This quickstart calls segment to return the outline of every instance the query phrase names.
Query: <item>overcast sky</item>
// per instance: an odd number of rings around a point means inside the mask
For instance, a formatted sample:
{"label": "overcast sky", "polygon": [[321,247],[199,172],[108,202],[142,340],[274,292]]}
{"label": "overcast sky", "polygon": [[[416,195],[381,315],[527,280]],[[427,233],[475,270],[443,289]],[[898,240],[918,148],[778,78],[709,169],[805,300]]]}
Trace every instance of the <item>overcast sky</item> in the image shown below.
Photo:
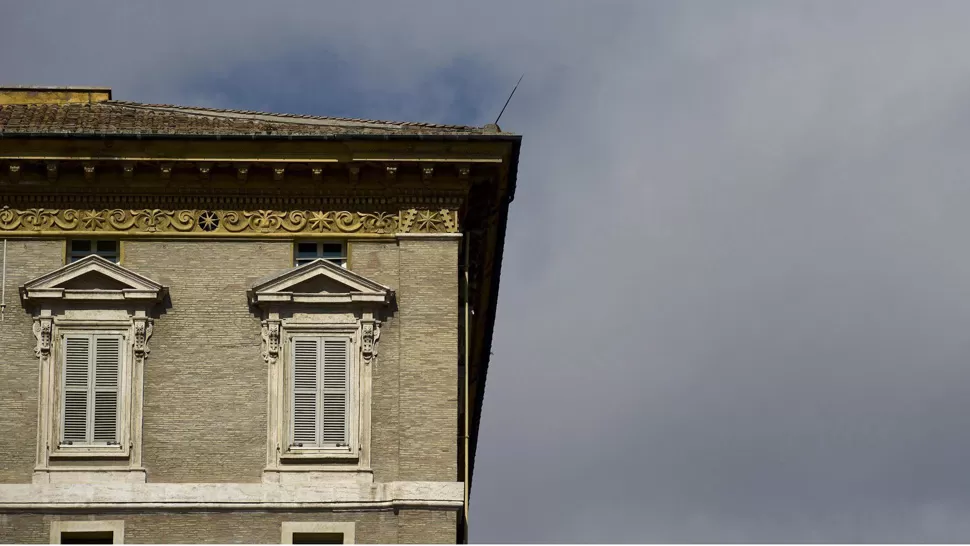
{"label": "overcast sky", "polygon": [[503,2],[17,2],[0,0],[0,84],[109,85],[118,99],[327,115],[481,124],[493,121],[516,78],[526,75],[500,126],[524,135],[517,194],[511,210],[492,362],[488,380],[471,508],[471,537],[475,542],[786,541],[970,542],[970,2],[911,1]]}

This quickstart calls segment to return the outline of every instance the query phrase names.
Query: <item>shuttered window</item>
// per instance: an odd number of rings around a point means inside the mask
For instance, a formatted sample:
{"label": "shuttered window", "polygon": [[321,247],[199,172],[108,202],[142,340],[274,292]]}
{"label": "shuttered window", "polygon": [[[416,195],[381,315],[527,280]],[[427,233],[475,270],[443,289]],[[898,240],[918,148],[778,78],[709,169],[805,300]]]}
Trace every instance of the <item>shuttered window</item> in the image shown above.
{"label": "shuttered window", "polygon": [[291,360],[291,440],[293,447],[349,448],[349,414],[350,384],[349,378],[350,358],[350,344],[348,338],[330,337],[309,337],[302,336],[293,338]]}
{"label": "shuttered window", "polygon": [[63,397],[61,443],[70,445],[115,444],[119,443],[119,391],[122,360],[122,337],[117,335],[93,335],[71,334],[64,337]]}

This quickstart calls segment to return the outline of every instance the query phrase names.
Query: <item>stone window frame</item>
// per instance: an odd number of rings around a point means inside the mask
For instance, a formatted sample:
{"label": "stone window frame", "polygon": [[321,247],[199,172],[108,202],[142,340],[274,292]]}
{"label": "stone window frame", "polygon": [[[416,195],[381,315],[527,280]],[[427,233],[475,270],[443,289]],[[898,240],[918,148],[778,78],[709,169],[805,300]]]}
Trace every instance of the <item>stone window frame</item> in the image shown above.
{"label": "stone window frame", "polygon": [[[32,313],[36,355],[40,364],[36,458],[33,483],[67,483],[96,481],[145,482],[142,457],[143,372],[153,328],[153,319],[149,313],[167,294],[167,288],[98,255],[90,255],[23,284],[20,288],[22,304]],[[119,445],[66,445],[61,443],[61,409],[63,362],[63,337],[72,334],[88,335],[107,334],[122,335],[123,354],[119,390]],[[71,281],[95,273],[94,285],[65,289]],[[110,286],[97,287],[105,279]]]}
{"label": "stone window frame", "polygon": [[[261,312],[263,356],[268,365],[268,411],[266,464],[262,481],[270,483],[304,483],[338,472],[366,481],[372,480],[370,453],[371,426],[372,368],[375,364],[382,314],[393,300],[393,290],[322,258],[257,283],[248,292],[250,304]],[[358,387],[352,390],[350,408],[350,426],[351,448],[349,452],[336,453],[331,450],[290,449],[290,434],[288,380],[290,344],[293,336],[348,336],[351,341],[351,381]],[[318,277],[340,291],[295,292],[291,289]]]}
{"label": "stone window frame", "polygon": [[77,533],[110,532],[112,533],[113,544],[124,544],[124,520],[96,520],[92,521],[50,521],[50,544],[61,544],[63,533]]}
{"label": "stone window frame", "polygon": [[356,543],[355,522],[282,522],[281,527],[281,544],[293,544],[293,535],[299,533],[318,533],[339,534],[343,535],[343,544],[352,544]]}

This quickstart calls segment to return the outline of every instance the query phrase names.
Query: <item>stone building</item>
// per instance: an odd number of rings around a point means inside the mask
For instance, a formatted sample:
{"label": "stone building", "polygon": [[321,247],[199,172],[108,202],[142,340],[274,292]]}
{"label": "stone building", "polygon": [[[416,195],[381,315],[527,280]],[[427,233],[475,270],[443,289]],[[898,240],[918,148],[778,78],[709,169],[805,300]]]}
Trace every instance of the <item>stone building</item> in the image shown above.
{"label": "stone building", "polygon": [[0,87],[0,543],[448,543],[467,538],[467,503],[496,307],[507,212],[514,193],[520,138],[497,128],[385,122],[113,101],[109,89]]}

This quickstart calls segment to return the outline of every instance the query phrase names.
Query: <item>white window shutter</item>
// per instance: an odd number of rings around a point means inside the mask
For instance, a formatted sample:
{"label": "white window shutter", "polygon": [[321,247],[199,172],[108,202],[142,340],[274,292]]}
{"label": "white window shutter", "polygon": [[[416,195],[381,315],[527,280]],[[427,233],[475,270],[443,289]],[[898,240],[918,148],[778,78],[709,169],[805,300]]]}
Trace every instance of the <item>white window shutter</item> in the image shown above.
{"label": "white window shutter", "polygon": [[93,402],[93,427],[92,439],[93,443],[115,443],[119,442],[118,428],[120,375],[122,352],[122,339],[118,336],[95,336]]}
{"label": "white window shutter", "polygon": [[65,336],[64,341],[64,386],[62,416],[62,443],[84,443],[88,441],[88,429],[91,346],[91,336]]}
{"label": "white window shutter", "polygon": [[348,445],[348,415],[349,383],[348,379],[349,371],[349,340],[338,338],[323,338],[323,347],[322,372],[323,377],[322,394],[323,404],[322,437],[323,444],[343,447]]}
{"label": "white window shutter", "polygon": [[320,355],[319,344],[320,340],[316,338],[294,338],[293,342],[292,405],[292,443],[298,446],[310,447],[319,445],[318,429],[319,425],[319,359]]}

